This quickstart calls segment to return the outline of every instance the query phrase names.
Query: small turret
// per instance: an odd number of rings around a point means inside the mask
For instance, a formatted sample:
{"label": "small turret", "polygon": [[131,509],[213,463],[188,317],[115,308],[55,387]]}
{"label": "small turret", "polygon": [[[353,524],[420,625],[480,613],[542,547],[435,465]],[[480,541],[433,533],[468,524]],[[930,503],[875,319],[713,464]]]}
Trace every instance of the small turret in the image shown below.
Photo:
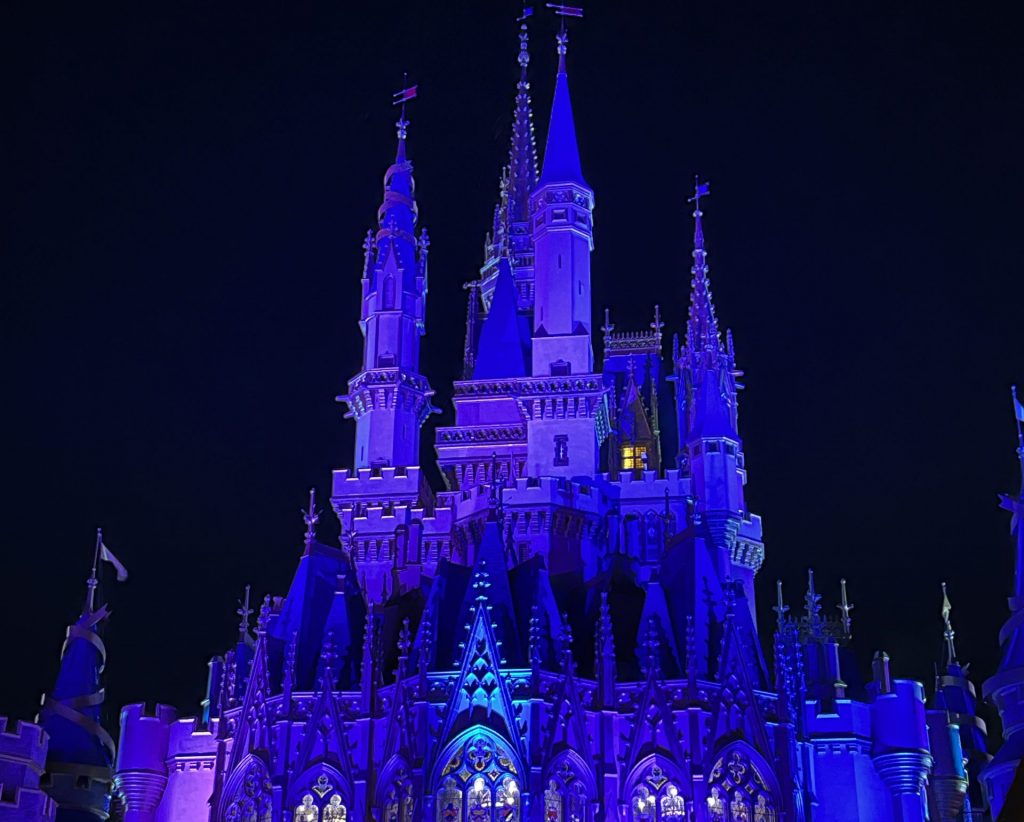
{"label": "small turret", "polygon": [[44,697],[37,720],[49,736],[46,770],[42,783],[47,793],[58,802],[57,822],[95,822],[107,819],[115,749],[113,738],[101,723],[101,711],[104,700],[101,678],[106,662],[106,650],[100,635],[100,627],[109,614],[107,605],[95,606],[100,558],[113,563],[112,556],[102,543],[102,533],[98,530],[92,572],[88,581],[86,602],[80,617],[69,627],[61,655],[60,667],[53,690]]}
{"label": "small turret", "polygon": [[429,399],[434,395],[426,378],[419,373],[420,338],[425,332],[428,239],[425,229],[416,237],[418,213],[411,162],[407,159],[408,122],[405,116],[405,101],[416,96],[416,86],[398,93],[403,110],[397,122],[397,155],[384,176],[384,199],[378,210],[378,231],[364,242],[365,264],[362,280],[362,307],[360,325],[364,338],[362,371],[349,381],[348,394],[337,398],[348,405],[348,416],[356,419],[355,467],[418,466],[420,428],[434,408]]}

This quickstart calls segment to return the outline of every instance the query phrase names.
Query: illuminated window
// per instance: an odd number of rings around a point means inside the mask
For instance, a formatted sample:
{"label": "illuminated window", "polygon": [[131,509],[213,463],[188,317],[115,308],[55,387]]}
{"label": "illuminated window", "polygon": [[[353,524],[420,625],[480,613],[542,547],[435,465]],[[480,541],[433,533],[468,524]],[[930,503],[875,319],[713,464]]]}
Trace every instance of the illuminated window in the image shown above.
{"label": "illuminated window", "polygon": [[622,470],[641,470],[646,468],[647,464],[647,456],[648,450],[646,445],[627,445],[622,447],[621,452],[622,461],[621,466]]}

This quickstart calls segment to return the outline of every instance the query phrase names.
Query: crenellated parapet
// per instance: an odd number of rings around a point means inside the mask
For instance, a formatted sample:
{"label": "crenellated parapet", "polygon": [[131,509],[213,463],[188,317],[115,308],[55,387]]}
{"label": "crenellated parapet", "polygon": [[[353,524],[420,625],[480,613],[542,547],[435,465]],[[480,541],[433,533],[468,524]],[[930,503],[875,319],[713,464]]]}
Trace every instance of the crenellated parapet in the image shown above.
{"label": "crenellated parapet", "polygon": [[17,721],[12,724],[6,717],[0,717],[0,822],[53,822],[57,809],[56,803],[40,786],[47,756],[48,736],[41,726],[32,723]]}

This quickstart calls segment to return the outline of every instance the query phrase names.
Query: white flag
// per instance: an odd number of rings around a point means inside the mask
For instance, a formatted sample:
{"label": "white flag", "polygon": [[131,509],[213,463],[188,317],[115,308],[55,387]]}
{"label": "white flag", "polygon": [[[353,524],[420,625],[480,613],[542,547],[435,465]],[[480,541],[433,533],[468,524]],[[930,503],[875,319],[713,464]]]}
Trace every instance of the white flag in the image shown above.
{"label": "white flag", "polygon": [[100,550],[100,558],[114,566],[116,570],[118,582],[125,582],[128,578],[128,572],[126,568],[108,548],[101,541]]}

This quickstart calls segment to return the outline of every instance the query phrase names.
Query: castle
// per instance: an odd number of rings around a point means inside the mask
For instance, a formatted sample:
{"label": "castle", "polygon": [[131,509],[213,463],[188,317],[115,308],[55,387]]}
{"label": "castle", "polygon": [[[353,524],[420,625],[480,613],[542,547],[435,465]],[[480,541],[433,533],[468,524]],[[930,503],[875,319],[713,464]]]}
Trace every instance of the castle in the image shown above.
{"label": "castle", "polygon": [[286,594],[264,598],[252,630],[247,598],[235,646],[211,660],[200,714],[182,718],[168,705],[124,707],[117,750],[99,722],[103,608],[94,606],[95,572],[81,619],[69,629],[58,684],[35,725],[0,726],[0,820],[104,820],[112,814],[131,822],[335,822],[346,820],[457,822],[714,822],[996,820],[1024,755],[1024,491],[1003,502],[1015,514],[1016,575],[1000,670],[984,686],[1003,718],[1005,741],[994,758],[955,644],[948,600],[944,601],[946,653],[933,691],[893,676],[887,655],[876,654],[869,682],[862,681],[851,650],[852,607],[843,584],[831,618],[810,573],[801,606],[790,609],[779,583],[772,636],[757,633],[754,580],[765,559],[761,520],[745,504],[746,467],[738,418],[739,370],[731,332],[722,333],[712,300],[702,210],[707,184],[694,186],[691,291],[686,329],[667,344],[658,306],[647,330],[617,331],[608,312],[596,328],[591,297],[595,194],[584,178],[570,100],[566,29],[557,35],[558,67],[542,162],[537,159],[528,79],[528,28],[520,28],[513,134],[479,279],[469,284],[463,375],[452,387],[455,424],[436,428],[434,445],[445,488],[431,488],[419,464],[421,434],[436,394],[420,367],[420,343],[426,332],[429,240],[418,215],[404,106],[374,231],[367,232],[361,284],[362,365],[341,399],[355,425],[354,466],[333,472],[330,501],[343,529],[339,546],[319,542],[317,502],[311,493],[297,568]]}

